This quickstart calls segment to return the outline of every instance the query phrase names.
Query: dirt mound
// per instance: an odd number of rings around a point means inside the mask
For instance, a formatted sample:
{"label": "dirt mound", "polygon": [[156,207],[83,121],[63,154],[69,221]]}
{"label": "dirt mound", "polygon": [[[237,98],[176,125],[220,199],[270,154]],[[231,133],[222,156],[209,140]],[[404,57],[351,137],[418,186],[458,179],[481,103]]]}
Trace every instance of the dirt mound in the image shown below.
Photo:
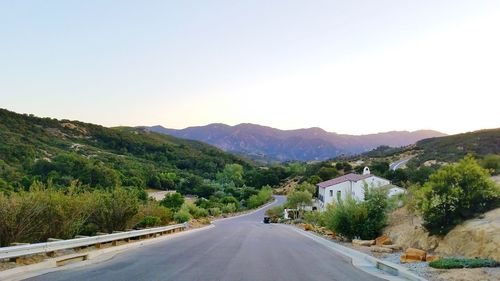
{"label": "dirt mound", "polygon": [[389,225],[383,231],[390,237],[394,244],[401,246],[403,249],[410,248],[414,248],[423,249],[427,251],[431,251],[438,247],[440,239],[434,236],[430,236],[429,233],[424,230],[422,226],[422,219],[409,213],[405,207],[396,210],[389,215]]}
{"label": "dirt mound", "polygon": [[488,212],[479,218],[466,221],[456,227],[445,236],[436,249],[436,252],[446,255],[450,255],[461,254],[467,257],[485,257],[500,260],[500,208]]}
{"label": "dirt mound", "polygon": [[496,260],[500,260],[500,226],[500,208],[487,212],[479,218],[468,220],[456,227],[442,238],[430,235],[422,228],[422,221],[419,217],[409,214],[406,208],[400,208],[389,215],[389,224],[384,230],[395,243],[405,248],[412,247],[434,252],[446,256],[456,256],[492,258]]}

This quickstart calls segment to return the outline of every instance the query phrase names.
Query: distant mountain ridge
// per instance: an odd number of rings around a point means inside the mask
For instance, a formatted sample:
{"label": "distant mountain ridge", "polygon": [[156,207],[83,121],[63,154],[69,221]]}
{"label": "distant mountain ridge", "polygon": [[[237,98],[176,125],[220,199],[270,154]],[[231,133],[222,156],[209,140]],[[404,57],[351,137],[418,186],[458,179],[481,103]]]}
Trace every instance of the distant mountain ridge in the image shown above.
{"label": "distant mountain ridge", "polygon": [[204,126],[189,127],[184,129],[169,129],[158,125],[147,128],[148,130],[181,138],[196,140],[208,143],[228,152],[243,154],[255,159],[270,159],[280,161],[300,160],[301,161],[324,160],[341,155],[351,155],[368,151],[382,145],[397,147],[413,144],[420,140],[433,137],[445,136],[445,134],[431,130],[421,130],[412,132],[404,131],[394,131],[374,134],[360,135],[352,135],[332,133],[316,127],[303,129],[289,130],[281,130],[270,127],[246,123],[230,126],[225,124],[215,123]]}

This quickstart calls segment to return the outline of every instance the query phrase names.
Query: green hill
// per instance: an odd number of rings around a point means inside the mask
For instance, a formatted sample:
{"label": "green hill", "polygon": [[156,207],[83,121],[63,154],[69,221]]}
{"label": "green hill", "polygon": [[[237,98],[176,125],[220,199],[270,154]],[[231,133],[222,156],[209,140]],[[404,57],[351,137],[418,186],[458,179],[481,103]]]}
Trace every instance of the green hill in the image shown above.
{"label": "green hill", "polygon": [[500,154],[500,128],[489,129],[453,135],[441,137],[424,139],[417,142],[415,148],[422,151],[415,160],[421,163],[430,160],[435,160],[441,162],[455,162],[462,158],[467,154],[471,154],[478,158],[481,158],[490,154]]}
{"label": "green hill", "polygon": [[221,171],[226,164],[238,163],[248,170],[254,170],[254,166],[249,162],[211,146],[200,142],[180,139],[151,132],[138,128],[107,128],[102,126],[75,121],[40,118],[31,115],[19,114],[0,108],[0,188],[7,186],[15,189],[28,188],[35,179],[57,186],[67,186],[73,182],[84,186],[106,188],[114,186],[130,186],[151,187],[164,189],[183,188],[188,189],[200,184],[203,179],[214,179],[217,172]]}

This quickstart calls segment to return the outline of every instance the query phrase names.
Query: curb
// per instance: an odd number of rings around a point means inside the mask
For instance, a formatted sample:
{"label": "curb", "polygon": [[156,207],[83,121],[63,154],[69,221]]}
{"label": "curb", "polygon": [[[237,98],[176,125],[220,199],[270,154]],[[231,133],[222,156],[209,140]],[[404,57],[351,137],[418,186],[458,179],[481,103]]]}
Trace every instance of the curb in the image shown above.
{"label": "curb", "polygon": [[[392,281],[400,280],[421,281],[427,281],[427,280],[411,272],[406,268],[394,263],[381,260],[369,255],[352,249],[326,239],[316,234],[310,233],[292,226],[282,225],[291,228],[297,232],[329,248],[330,249],[350,258],[354,266],[364,271],[377,277]],[[382,270],[385,274],[381,273]]]}
{"label": "curb", "polygon": [[[16,267],[11,269],[0,271],[0,280],[5,281],[16,281],[25,279],[64,269],[75,268],[97,263],[111,259],[118,254],[130,249],[134,249],[171,239],[181,236],[195,233],[201,231],[210,229],[215,226],[212,225],[202,227],[188,230],[164,236],[136,242],[121,245],[98,250],[94,250],[87,252],[77,253],[54,258],[50,258],[38,263]],[[66,260],[79,257],[84,257],[83,261],[60,266],[58,264]]]}

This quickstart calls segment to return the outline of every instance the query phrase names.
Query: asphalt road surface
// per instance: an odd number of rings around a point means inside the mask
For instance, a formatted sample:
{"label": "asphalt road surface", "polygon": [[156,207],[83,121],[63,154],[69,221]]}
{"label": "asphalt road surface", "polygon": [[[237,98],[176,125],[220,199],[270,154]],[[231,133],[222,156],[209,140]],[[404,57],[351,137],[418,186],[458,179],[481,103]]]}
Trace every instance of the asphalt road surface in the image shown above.
{"label": "asphalt road surface", "polygon": [[412,157],[407,157],[409,158],[402,159],[397,161],[390,164],[390,168],[391,170],[395,170],[406,164],[408,161],[412,159]]}
{"label": "asphalt road surface", "polygon": [[[94,280],[142,280],[161,281],[165,280],[186,281],[258,281],[333,280],[343,281],[356,280],[381,280],[352,266],[350,259],[331,250],[287,227],[273,224],[263,224],[264,209],[256,213],[232,219],[215,222],[215,227],[123,252],[108,261],[69,269],[65,269],[28,279],[53,281],[62,280],[81,281]],[[278,201],[274,205],[284,203],[284,197],[278,197]]]}

